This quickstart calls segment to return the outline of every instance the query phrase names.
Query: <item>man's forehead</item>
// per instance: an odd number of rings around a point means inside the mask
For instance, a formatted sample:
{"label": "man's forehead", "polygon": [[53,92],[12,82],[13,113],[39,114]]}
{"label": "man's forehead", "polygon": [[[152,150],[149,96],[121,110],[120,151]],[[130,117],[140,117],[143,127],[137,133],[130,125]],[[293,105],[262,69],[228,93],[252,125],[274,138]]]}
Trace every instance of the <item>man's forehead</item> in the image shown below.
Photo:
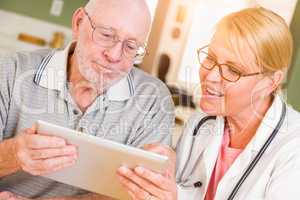
{"label": "man's forehead", "polygon": [[[136,19],[135,21],[139,21],[145,24],[151,24],[151,14],[148,5],[145,0],[108,0],[110,1],[104,0],[90,0],[88,4],[86,6],[86,10],[92,15],[96,15],[99,17],[105,17],[105,16],[113,18],[124,18],[124,19],[128,18],[132,20],[132,24],[133,22],[134,24],[134,19]],[[106,19],[104,20],[108,20],[110,19]]]}
{"label": "man's forehead", "polygon": [[[115,3],[118,2],[122,2],[127,0],[112,0],[116,2],[112,4],[109,0],[103,3],[97,3],[91,14],[91,16],[96,26],[100,26],[101,25],[106,27],[110,27],[116,30],[120,34],[125,37],[130,38],[135,38],[139,40],[145,40],[149,30],[151,22],[151,17],[147,16],[147,11],[146,13],[139,9],[133,7],[127,4],[125,5]],[[147,7],[142,9],[148,9]]]}

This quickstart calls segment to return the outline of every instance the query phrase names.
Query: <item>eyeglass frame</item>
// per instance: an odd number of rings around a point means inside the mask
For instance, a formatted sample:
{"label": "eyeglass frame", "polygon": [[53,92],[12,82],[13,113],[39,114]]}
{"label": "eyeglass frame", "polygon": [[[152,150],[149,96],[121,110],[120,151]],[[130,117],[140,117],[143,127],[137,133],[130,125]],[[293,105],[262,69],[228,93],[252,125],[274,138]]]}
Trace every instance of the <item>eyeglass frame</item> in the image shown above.
{"label": "eyeglass frame", "polygon": [[[246,77],[258,75],[267,73],[265,72],[258,72],[250,73],[246,74],[241,72],[232,66],[231,66],[226,63],[218,63],[215,58],[215,60],[211,60],[214,62],[214,65],[210,68],[205,67],[203,63],[201,63],[199,54],[201,53],[205,53],[207,56],[208,57],[213,57],[209,55],[208,52],[205,52],[204,49],[209,47],[209,45],[206,45],[198,49],[197,50],[197,58],[200,65],[206,69],[211,71],[212,70],[217,66],[219,68],[219,72],[222,78],[227,81],[230,82],[237,82],[242,77]],[[230,80],[225,77],[224,76],[221,69],[222,65],[226,65],[229,69],[235,69],[235,74],[237,71],[238,77],[236,80]]]}
{"label": "eyeglass frame", "polygon": [[[103,26],[95,25],[91,17],[85,9],[83,7],[83,11],[87,17],[90,24],[93,30],[92,33],[92,40],[96,43],[100,45],[102,45],[98,43],[100,42],[96,42],[94,38],[94,33],[96,29],[100,27],[101,28],[114,30],[112,31],[116,32],[114,36],[114,44],[111,46],[103,46],[101,47],[107,48],[111,48],[115,46],[118,42],[121,42],[122,44],[122,56],[123,54],[126,58],[130,58],[138,60],[136,61],[142,60],[143,57],[148,53],[147,51],[146,44],[141,43],[135,40],[133,41],[137,43],[137,47],[138,47],[136,55],[134,57],[130,57],[126,56],[126,53],[124,53],[124,42],[128,41],[130,40],[124,40],[122,41],[119,37],[116,30],[112,28],[110,28]],[[144,52],[142,53],[144,54],[138,54],[139,48],[142,48]]]}

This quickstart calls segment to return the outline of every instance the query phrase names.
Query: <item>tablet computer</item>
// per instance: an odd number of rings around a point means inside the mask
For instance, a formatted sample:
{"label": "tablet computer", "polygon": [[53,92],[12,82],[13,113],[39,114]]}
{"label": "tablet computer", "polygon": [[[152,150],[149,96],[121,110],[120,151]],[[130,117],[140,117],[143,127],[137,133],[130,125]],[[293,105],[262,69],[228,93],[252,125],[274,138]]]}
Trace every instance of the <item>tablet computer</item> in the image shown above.
{"label": "tablet computer", "polygon": [[162,172],[166,169],[168,162],[168,157],[160,155],[137,148],[129,146],[73,130],[52,124],[42,121],[37,121],[37,131],[43,133],[64,138],[70,144],[75,144],[78,148],[78,160],[74,166],[62,170],[45,176],[56,181],[71,185],[77,187],[93,192],[119,199],[129,200],[130,198],[126,191],[122,187],[117,178],[116,171],[122,165],[132,168],[139,166],[143,166],[147,168],[158,172]]}

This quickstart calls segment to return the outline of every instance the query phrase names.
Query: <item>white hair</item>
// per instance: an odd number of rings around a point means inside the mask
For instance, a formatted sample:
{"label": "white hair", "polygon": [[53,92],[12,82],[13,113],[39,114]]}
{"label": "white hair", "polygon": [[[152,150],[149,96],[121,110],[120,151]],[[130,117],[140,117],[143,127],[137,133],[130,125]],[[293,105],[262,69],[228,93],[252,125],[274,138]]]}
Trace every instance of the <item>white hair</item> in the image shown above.
{"label": "white hair", "polygon": [[88,13],[92,13],[96,7],[96,4],[98,0],[89,0],[87,4],[86,3],[85,8]]}
{"label": "white hair", "polygon": [[[108,0],[110,1],[104,0],[89,0],[87,4],[86,3],[85,8],[87,12],[92,14],[97,6],[97,3],[99,6],[99,3],[103,5],[110,3],[112,5],[119,5],[121,2],[121,0]],[[149,6],[146,0],[136,0],[136,2],[134,3],[132,3],[132,0],[128,0],[131,2],[125,2],[127,5],[127,3],[131,3],[132,6],[136,5],[139,9],[142,8],[146,8],[147,11],[151,17],[152,20],[153,16],[153,13],[151,13]],[[126,0],[122,0],[124,1]]]}

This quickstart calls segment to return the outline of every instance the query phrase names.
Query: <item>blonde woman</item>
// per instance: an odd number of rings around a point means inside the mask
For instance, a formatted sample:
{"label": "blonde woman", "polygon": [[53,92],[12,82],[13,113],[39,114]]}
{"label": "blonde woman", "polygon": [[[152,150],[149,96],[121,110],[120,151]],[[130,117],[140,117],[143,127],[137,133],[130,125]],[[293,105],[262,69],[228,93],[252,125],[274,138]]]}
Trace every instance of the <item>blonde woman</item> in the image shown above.
{"label": "blonde woman", "polygon": [[[299,185],[300,179],[300,114],[288,106],[279,94],[280,88],[291,61],[292,53],[292,37],[288,27],[282,18],[276,14],[263,8],[250,8],[231,14],[223,18],[217,26],[214,36],[209,45],[199,49],[198,56],[200,63],[201,97],[200,106],[203,112],[195,114],[187,124],[177,148],[176,177],[173,163],[165,174],[158,174],[141,167],[130,170],[122,166],[118,172],[120,181],[133,199],[144,200],[172,199],[189,200],[224,200],[229,199],[252,200],[268,200],[299,199],[300,193]],[[150,145],[146,149],[168,155],[174,160],[175,154],[166,148],[158,145]]]}

